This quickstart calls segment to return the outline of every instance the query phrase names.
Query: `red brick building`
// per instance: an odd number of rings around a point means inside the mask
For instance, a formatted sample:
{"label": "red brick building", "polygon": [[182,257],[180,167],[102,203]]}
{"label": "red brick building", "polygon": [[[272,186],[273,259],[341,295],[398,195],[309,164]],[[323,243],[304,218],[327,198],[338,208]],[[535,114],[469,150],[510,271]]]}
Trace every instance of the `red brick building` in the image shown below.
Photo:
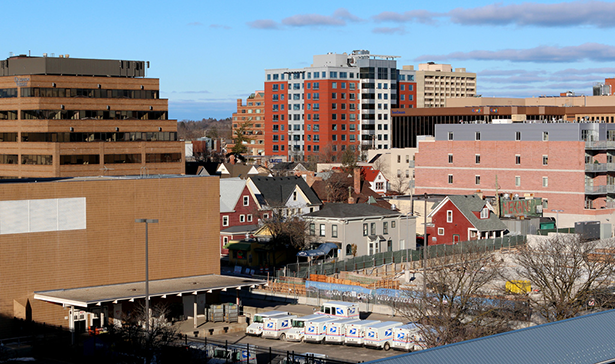
{"label": "red brick building", "polygon": [[[265,152],[264,146],[265,140],[264,136],[265,124],[265,118],[264,114],[265,108],[264,91],[257,91],[248,97],[244,105],[241,99],[237,99],[237,112],[232,114],[232,127],[233,133],[232,137],[236,138],[238,131],[242,133],[248,141],[245,144],[248,151],[246,154],[256,156],[262,156]],[[228,144],[226,148],[229,153],[234,147],[235,138],[232,143]]]}

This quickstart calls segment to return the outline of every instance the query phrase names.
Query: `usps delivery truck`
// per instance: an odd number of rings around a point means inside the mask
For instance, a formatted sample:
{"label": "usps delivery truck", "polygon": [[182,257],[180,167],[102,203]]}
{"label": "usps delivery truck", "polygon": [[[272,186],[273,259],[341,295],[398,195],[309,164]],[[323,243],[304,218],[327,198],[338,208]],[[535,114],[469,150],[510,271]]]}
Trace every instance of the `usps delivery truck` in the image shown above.
{"label": "usps delivery truck", "polygon": [[325,343],[336,344],[344,344],[346,325],[349,324],[358,323],[362,321],[359,319],[349,318],[347,319],[341,319],[330,323],[327,328],[325,339]]}
{"label": "usps delivery truck", "polygon": [[269,311],[267,312],[259,313],[255,314],[250,325],[246,329],[246,334],[250,335],[259,336],[263,333],[263,321],[265,317],[282,316],[289,315],[289,312],[279,311]]}
{"label": "usps delivery truck", "polygon": [[410,323],[405,325],[399,326],[394,329],[394,337],[393,341],[392,348],[398,350],[412,351],[421,350],[425,348],[425,341],[422,336],[421,329],[416,323]]}
{"label": "usps delivery truck", "polygon": [[315,314],[296,318],[291,320],[291,324],[292,328],[286,332],[286,341],[296,341],[300,342],[303,341],[305,333],[305,328],[307,321],[318,318],[322,318],[323,316],[318,314]]}
{"label": "usps delivery truck", "polygon": [[365,328],[364,346],[368,347],[377,348],[381,348],[385,350],[389,350],[392,345],[394,337],[393,332],[395,328],[403,325],[403,322],[391,321],[385,321],[380,323],[369,326]]}
{"label": "usps delivery truck", "polygon": [[330,301],[332,302],[327,302],[322,305],[318,313],[331,316],[346,318],[359,318],[359,304],[355,303],[339,301]]}
{"label": "usps delivery truck", "polygon": [[335,321],[340,319],[336,317],[324,316],[320,315],[320,317],[306,321],[305,328],[305,332],[304,341],[312,343],[320,343],[324,342],[327,330],[327,326]]}
{"label": "usps delivery truck", "polygon": [[345,326],[345,330],[344,343],[347,345],[351,345],[362,346],[364,341],[365,328],[371,325],[374,325],[382,321],[376,320],[362,320],[356,323],[351,323]]}
{"label": "usps delivery truck", "polygon": [[267,317],[263,319],[263,330],[262,337],[270,339],[278,339],[285,340],[286,332],[292,328],[291,324],[291,320],[297,317],[296,315],[284,315],[282,316],[277,316]]}

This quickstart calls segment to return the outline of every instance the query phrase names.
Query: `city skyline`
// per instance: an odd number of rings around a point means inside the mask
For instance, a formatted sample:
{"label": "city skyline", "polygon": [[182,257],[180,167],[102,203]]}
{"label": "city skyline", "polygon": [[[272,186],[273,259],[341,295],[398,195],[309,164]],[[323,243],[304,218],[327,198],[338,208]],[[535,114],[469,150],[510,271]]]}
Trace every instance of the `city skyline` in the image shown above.
{"label": "city skyline", "polygon": [[615,9],[615,3],[596,1],[499,3],[492,1],[469,1],[462,8],[450,1],[427,3],[387,2],[386,7],[347,1],[330,2],[316,1],[308,7],[294,3],[232,1],[209,4],[192,1],[172,3],[158,1],[87,3],[64,1],[52,3],[35,2],[25,22],[22,7],[13,2],[5,5],[6,18],[0,27],[9,36],[4,38],[2,60],[12,55],[29,54],[33,56],[69,54],[74,58],[130,59],[151,62],[146,76],[160,79],[161,97],[169,99],[169,119],[229,118],[236,109],[236,98],[244,99],[254,91],[264,89],[265,69],[305,67],[311,65],[313,55],[365,49],[372,53],[399,56],[398,67],[428,62],[447,63],[477,74],[477,94],[488,96],[528,97],[558,94],[569,90],[579,94],[591,95],[591,85],[615,74],[615,45],[608,38]]}

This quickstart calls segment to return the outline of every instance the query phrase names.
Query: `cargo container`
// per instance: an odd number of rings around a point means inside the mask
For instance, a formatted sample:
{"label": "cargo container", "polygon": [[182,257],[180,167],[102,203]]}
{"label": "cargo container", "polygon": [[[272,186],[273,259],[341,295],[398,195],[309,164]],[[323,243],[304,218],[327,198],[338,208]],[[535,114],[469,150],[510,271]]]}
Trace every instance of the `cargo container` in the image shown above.
{"label": "cargo container", "polygon": [[289,312],[279,311],[270,311],[266,312],[260,313],[255,314],[251,323],[246,329],[246,334],[250,335],[259,336],[263,333],[263,322],[264,318],[268,317],[277,316],[282,316],[289,315]]}
{"label": "cargo container", "polygon": [[288,331],[292,328],[291,324],[291,320],[296,318],[296,315],[283,315],[277,316],[267,317],[263,319],[263,328],[262,337],[270,339],[278,339],[285,340],[287,331]]}
{"label": "cargo container", "polygon": [[345,336],[346,325],[357,323],[361,322],[361,319],[349,318],[347,319],[341,319],[333,322],[327,326],[326,334],[325,339],[325,343],[344,344]]}
{"label": "cargo container", "polygon": [[320,343],[324,342],[328,325],[335,321],[340,319],[336,317],[325,316],[319,315],[321,317],[306,321],[305,328],[304,341],[314,343]]}
{"label": "cargo container", "polygon": [[365,328],[372,325],[382,322],[377,320],[361,320],[360,322],[354,323],[349,324],[345,326],[345,330],[344,343],[347,345],[355,345],[362,346],[365,332]]}
{"label": "cargo container", "polygon": [[363,345],[367,347],[380,348],[388,351],[392,344],[394,336],[393,333],[394,328],[398,327],[403,325],[403,323],[394,321],[385,321],[377,324],[371,325],[365,328],[365,333]]}

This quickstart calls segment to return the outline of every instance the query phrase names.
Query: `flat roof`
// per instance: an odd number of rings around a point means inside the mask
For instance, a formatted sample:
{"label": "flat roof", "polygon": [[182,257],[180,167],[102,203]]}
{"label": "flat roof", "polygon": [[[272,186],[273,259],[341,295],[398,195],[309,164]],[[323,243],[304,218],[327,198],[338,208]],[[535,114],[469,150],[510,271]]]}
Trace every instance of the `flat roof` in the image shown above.
{"label": "flat roof", "polygon": [[[106,302],[114,302],[145,298],[145,281],[69,289],[63,289],[34,292],[34,299],[70,306],[87,307],[91,305],[99,305]],[[166,279],[149,281],[149,297],[162,297],[169,295],[196,294],[216,290],[237,289],[266,284],[265,280],[212,274],[207,275]]]}

